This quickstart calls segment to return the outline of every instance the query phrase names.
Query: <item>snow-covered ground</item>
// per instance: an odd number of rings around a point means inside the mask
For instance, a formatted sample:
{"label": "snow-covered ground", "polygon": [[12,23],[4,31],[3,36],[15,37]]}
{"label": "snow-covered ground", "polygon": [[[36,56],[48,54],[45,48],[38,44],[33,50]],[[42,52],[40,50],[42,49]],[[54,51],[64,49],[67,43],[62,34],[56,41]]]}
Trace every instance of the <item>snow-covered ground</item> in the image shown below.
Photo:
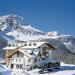
{"label": "snow-covered ground", "polygon": [[19,70],[14,70],[11,75],[75,75],[75,65],[70,65],[62,63],[61,62],[60,70],[55,70],[51,72],[47,72],[43,74],[39,74],[38,71],[40,71],[40,69],[36,69],[29,71],[27,71],[23,70],[25,71]]}
{"label": "snow-covered ground", "polygon": [[29,74],[32,75],[75,75],[75,70],[66,70],[62,71],[52,72],[50,72],[43,74],[39,74],[34,71]]}
{"label": "snow-covered ground", "polygon": [[11,74],[11,70],[9,69],[5,66],[0,64],[0,75],[10,75]]}

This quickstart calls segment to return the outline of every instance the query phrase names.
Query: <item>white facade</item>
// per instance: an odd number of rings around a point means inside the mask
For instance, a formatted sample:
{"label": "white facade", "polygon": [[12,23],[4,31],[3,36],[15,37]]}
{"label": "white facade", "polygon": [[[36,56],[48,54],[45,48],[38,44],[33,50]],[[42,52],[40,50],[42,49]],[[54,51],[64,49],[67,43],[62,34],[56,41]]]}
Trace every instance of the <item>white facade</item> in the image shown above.
{"label": "white facade", "polygon": [[[36,58],[33,55],[31,57],[26,55],[24,53],[21,53],[22,52],[18,53],[19,55],[17,56],[17,54],[14,54],[13,57],[10,59],[11,60],[11,64],[9,66],[12,69],[26,69],[29,68],[34,65],[34,59]],[[21,54],[20,53],[21,53]]]}

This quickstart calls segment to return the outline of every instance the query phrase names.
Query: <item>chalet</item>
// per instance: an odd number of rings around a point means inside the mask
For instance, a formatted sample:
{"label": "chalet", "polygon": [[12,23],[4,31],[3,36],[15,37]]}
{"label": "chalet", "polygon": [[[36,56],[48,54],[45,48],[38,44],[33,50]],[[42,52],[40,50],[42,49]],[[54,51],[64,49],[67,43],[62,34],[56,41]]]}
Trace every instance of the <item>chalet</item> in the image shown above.
{"label": "chalet", "polygon": [[52,53],[55,49],[56,50],[53,46],[46,42],[27,42],[25,43],[19,47],[12,46],[14,47],[10,46],[4,48],[5,51],[6,49],[6,56],[5,54],[6,58],[6,64],[9,68],[14,69],[27,69],[25,70],[29,69],[32,69],[38,67],[38,68],[47,67],[59,66],[60,64],[60,62],[59,61],[52,58]]}

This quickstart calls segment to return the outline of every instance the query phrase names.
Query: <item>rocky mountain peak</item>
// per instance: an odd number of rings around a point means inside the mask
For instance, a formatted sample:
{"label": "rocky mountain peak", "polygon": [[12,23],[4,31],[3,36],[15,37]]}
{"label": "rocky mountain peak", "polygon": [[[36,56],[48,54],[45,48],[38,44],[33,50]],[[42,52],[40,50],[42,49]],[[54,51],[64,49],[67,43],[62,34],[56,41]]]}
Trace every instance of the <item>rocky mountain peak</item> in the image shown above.
{"label": "rocky mountain peak", "polygon": [[16,15],[10,14],[12,15],[0,16],[0,29],[1,31],[10,30],[11,28],[16,29],[14,28],[18,27],[18,25],[20,25],[23,20],[23,18],[17,15]]}

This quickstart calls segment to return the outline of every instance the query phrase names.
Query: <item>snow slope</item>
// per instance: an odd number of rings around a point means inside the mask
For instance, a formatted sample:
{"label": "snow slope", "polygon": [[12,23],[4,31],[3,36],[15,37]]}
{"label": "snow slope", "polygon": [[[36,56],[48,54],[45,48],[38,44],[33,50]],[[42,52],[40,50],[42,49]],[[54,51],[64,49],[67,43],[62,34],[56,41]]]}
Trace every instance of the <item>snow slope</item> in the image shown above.
{"label": "snow slope", "polygon": [[11,75],[11,70],[7,68],[3,65],[0,64],[0,75]]}
{"label": "snow slope", "polygon": [[62,62],[60,68],[60,70],[54,70],[53,72],[49,72],[44,74],[38,74],[38,71],[40,70],[36,69],[34,70],[29,72],[30,74],[31,75],[75,75],[75,65],[72,65],[66,64]]}

